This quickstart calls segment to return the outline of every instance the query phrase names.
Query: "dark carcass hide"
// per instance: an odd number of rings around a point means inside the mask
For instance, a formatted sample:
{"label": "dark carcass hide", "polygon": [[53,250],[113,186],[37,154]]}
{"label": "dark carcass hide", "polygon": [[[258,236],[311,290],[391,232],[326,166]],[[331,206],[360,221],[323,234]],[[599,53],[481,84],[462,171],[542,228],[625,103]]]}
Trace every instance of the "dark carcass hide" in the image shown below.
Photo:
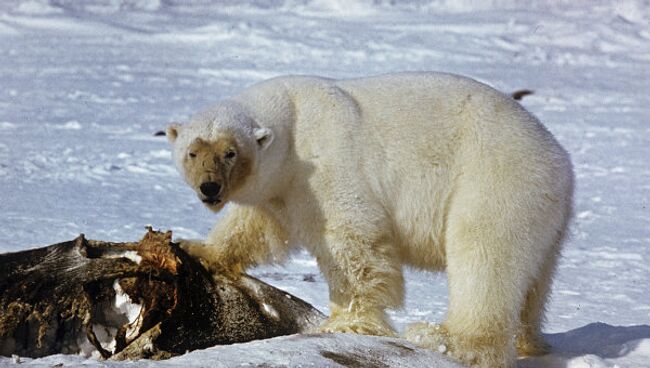
{"label": "dark carcass hide", "polygon": [[212,275],[173,242],[171,232],[163,233],[149,230],[140,242],[120,243],[86,240],[83,235],[74,240],[37,249],[0,255],[0,354],[37,357],[58,353],[100,355],[104,358],[121,359],[151,358],[160,359],[219,344],[228,344],[303,332],[320,323],[324,316],[306,302],[247,275]]}

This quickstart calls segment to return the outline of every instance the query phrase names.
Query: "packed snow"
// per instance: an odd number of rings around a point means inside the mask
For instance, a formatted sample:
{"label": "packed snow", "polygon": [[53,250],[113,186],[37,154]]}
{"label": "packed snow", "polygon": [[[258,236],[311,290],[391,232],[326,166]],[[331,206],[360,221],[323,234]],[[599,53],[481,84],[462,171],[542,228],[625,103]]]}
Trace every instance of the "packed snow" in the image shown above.
{"label": "packed snow", "polygon": [[[21,250],[72,239],[82,232],[89,238],[127,242],[141,238],[145,225],[174,230],[175,237],[202,238],[220,217],[206,210],[176,172],[166,138],[154,135],[172,121],[186,121],[191,114],[260,80],[283,74],[313,74],[331,77],[351,77],[407,70],[439,70],[467,75],[508,92],[523,89],[535,90],[521,103],[540,118],[572,155],[577,178],[576,216],[555,281],[546,330],[555,352],[547,356],[520,360],[519,367],[650,367],[650,153],[650,1],[644,0],[532,0],[406,0],[298,0],[212,1],[204,0],[2,0],[0,10],[0,252]],[[317,352],[336,347],[361,352],[381,347],[383,339],[345,335],[333,342],[286,337],[196,351],[166,362],[170,365],[211,365],[216,360],[239,365],[342,365],[345,361],[325,357]],[[306,300],[327,313],[327,287],[312,257],[300,252],[282,266],[258,267],[251,274]],[[398,329],[419,320],[443,321],[447,299],[445,276],[408,270],[406,307],[390,313]],[[126,363],[105,362],[74,356],[57,355],[40,359],[0,358],[0,365],[16,364],[122,366]],[[454,366],[437,352],[421,355],[442,366]],[[421,366],[425,363],[404,357],[404,366]],[[128,366],[148,366],[145,361]]]}

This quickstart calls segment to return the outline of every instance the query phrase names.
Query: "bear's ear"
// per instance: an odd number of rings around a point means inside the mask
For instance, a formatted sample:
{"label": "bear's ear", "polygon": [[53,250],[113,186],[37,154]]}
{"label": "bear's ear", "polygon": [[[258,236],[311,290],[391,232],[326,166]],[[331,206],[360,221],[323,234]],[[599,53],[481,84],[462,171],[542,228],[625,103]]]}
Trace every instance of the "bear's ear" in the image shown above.
{"label": "bear's ear", "polygon": [[273,133],[270,129],[266,128],[259,128],[255,129],[254,134],[256,140],[258,144],[263,150],[267,148],[271,143],[273,140]]}
{"label": "bear's ear", "polygon": [[170,143],[174,143],[179,134],[182,127],[181,123],[174,122],[170,124],[169,124],[167,128],[166,135]]}

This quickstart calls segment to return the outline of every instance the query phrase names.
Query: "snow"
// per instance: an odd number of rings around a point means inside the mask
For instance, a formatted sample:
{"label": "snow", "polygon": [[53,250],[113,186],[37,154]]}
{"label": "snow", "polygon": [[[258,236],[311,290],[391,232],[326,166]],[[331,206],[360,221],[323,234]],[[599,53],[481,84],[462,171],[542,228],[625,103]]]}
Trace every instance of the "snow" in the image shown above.
{"label": "snow", "polygon": [[[577,176],[576,217],[554,284],[546,328],[555,352],[545,357],[520,360],[519,367],[650,367],[650,209],[650,0],[531,0],[424,0],[392,1],[294,0],[242,1],[172,0],[3,0],[0,9],[0,251],[14,251],[69,240],[84,232],[88,238],[122,241],[139,239],[146,225],[173,230],[176,237],[202,238],[219,218],[204,208],[174,169],[165,137],[153,136],[171,121],[184,121],[192,113],[255,82],[280,74],[315,74],[332,77],[350,77],[405,70],[439,70],[468,75],[505,91],[535,90],[521,102],[545,123],[572,155]],[[390,313],[398,330],[415,321],[442,322],[447,307],[446,276],[408,271],[406,307]],[[327,287],[312,258],[300,252],[284,265],[260,267],[253,274],[327,311]],[[217,347],[175,358],[178,364],[199,365],[228,350],[227,359],[252,352],[277,364],[294,359],[265,352],[264,347],[282,348],[290,337],[229,347]],[[21,359],[25,364],[105,364],[83,358],[58,355],[37,360]],[[373,342],[362,337],[346,337],[345,343],[372,346]],[[295,349],[316,349],[315,341]],[[13,365],[11,358],[0,358],[0,365]]]}
{"label": "snow", "polygon": [[[133,325],[140,316],[141,318],[142,310],[142,305],[133,302],[130,297],[122,288],[119,283],[119,280],[115,280],[113,286],[116,293],[115,298],[115,304],[114,308],[116,309],[118,313],[126,316],[129,324]],[[132,334],[127,331],[127,338]],[[134,326],[130,326],[129,331],[133,329]]]}
{"label": "snow", "polygon": [[[66,366],[105,367],[132,367],[136,368],[151,367],[213,367],[217,368],[234,367],[394,367],[419,368],[433,363],[440,368],[459,368],[463,366],[433,351],[418,348],[404,341],[391,338],[342,334],[335,336],[324,334],[315,334],[302,336],[292,335],[240,344],[221,346],[191,352],[179,357],[157,362],[143,360],[135,362],[99,361],[78,356],[67,355],[54,355],[39,359],[20,358],[22,366],[55,366],[62,363]],[[0,365],[10,365],[11,358],[0,358]]]}

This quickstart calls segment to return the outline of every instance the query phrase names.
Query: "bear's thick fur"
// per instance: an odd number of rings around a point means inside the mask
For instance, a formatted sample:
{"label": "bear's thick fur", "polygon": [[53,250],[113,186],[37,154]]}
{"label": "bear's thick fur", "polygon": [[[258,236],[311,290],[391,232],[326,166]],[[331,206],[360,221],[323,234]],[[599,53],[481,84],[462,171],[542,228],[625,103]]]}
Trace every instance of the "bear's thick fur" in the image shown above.
{"label": "bear's thick fur", "polygon": [[529,355],[547,351],[539,331],[553,274],[572,211],[573,177],[569,156],[539,121],[508,96],[472,79],[444,73],[402,73],[359,79],[341,80],[296,76],[280,77],[258,84],[196,116],[188,125],[171,125],[168,130],[177,166],[203,202],[217,212],[227,202],[233,203],[204,244],[187,247],[214,270],[237,272],[261,263],[281,260],[291,249],[302,245],[314,255],[330,289],[331,314],[321,331],[389,335],[394,334],[383,310],[400,307],[403,302],[403,266],[449,272],[449,309],[443,325],[419,323],[406,330],[406,337],[421,345],[436,348],[443,344],[451,355],[465,363],[488,367],[514,367],[516,354]]}

